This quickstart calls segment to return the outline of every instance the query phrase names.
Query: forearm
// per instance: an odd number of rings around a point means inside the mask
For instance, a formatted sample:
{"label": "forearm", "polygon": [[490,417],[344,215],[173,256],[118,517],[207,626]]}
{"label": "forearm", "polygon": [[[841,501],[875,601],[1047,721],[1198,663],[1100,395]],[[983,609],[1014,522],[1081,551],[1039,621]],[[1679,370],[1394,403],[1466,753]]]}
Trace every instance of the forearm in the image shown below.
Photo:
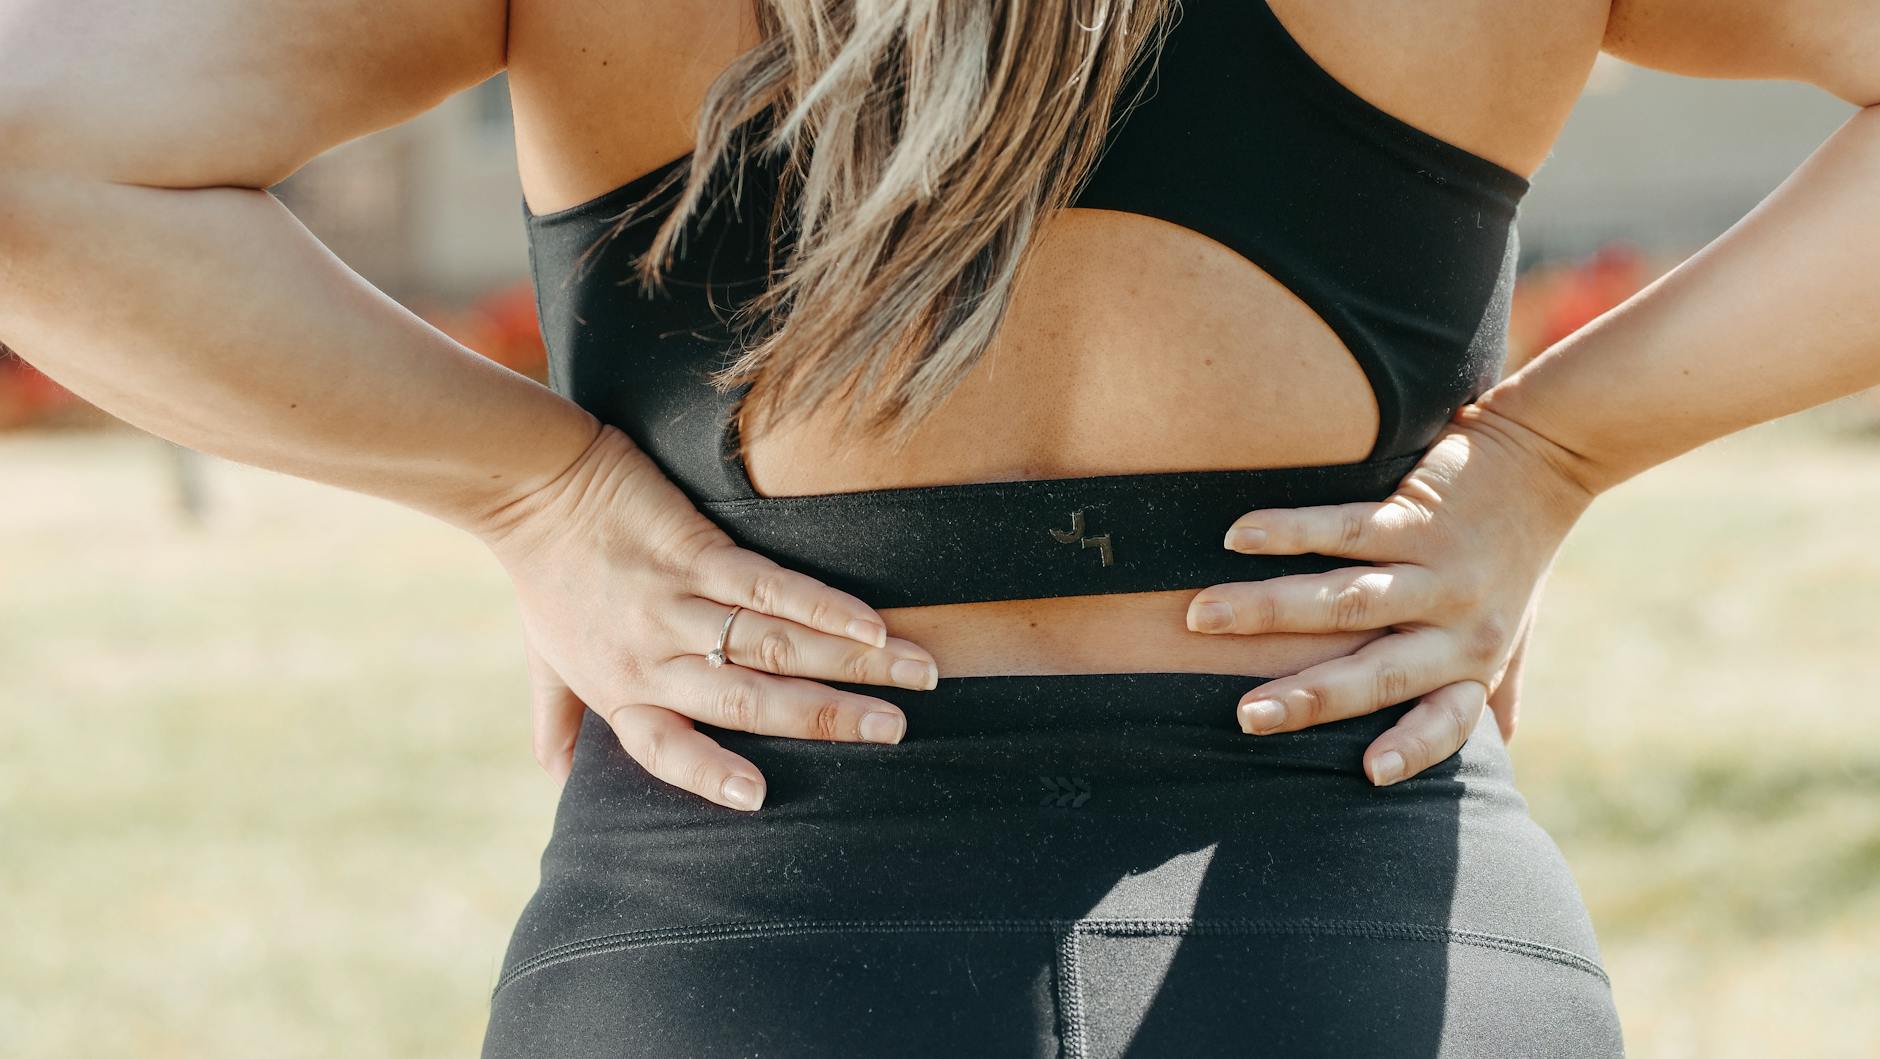
{"label": "forearm", "polygon": [[574,463],[600,428],[591,415],[543,386],[466,349],[379,292],[335,258],[271,194],[250,188],[162,189],[28,172],[0,173],[0,341],[73,392],[138,427],[201,451],[390,499],[477,533],[501,510]]}
{"label": "forearm", "polygon": [[1519,423],[1551,441],[1568,474],[1594,494],[1720,436],[1880,384],[1880,294],[1873,285],[1880,270],[1880,106],[1857,111],[1794,175],[1730,231],[1624,304],[1550,349],[1485,393],[1476,405]]}

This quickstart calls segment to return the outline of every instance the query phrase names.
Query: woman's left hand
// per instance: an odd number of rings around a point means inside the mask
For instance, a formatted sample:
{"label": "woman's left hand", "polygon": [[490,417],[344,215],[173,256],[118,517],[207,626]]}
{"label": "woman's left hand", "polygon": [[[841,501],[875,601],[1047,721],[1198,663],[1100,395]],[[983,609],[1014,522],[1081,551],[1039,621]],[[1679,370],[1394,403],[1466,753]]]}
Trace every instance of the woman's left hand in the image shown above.
{"label": "woman's left hand", "polygon": [[[1266,682],[1243,697],[1237,712],[1244,732],[1273,735],[1364,714],[1420,697],[1420,701],[1365,751],[1364,768],[1374,784],[1385,785],[1411,777],[1459,751],[1492,698],[1504,740],[1512,735],[1520,653],[1545,577],[1562,542],[1596,494],[1571,474],[1573,457],[1539,434],[1480,404],[1463,406],[1391,496],[1383,501],[1250,511],[1227,528],[1226,546],[1247,554],[1320,554],[1375,563],[1324,572],[1210,586],[1191,600],[1186,623],[1193,631],[1229,635],[1388,630],[1351,653]],[[1226,604],[1226,613],[1202,609],[1209,603]]]}

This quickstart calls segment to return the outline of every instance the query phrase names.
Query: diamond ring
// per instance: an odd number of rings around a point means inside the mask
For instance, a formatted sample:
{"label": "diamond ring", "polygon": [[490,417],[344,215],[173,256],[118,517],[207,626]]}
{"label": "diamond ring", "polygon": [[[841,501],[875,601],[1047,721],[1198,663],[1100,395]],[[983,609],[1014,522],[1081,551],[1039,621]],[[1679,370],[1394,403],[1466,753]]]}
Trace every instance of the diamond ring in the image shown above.
{"label": "diamond ring", "polygon": [[705,656],[708,663],[712,668],[719,668],[726,664],[727,660],[725,649],[732,622],[741,610],[741,605],[734,605],[721,628],[716,645]]}

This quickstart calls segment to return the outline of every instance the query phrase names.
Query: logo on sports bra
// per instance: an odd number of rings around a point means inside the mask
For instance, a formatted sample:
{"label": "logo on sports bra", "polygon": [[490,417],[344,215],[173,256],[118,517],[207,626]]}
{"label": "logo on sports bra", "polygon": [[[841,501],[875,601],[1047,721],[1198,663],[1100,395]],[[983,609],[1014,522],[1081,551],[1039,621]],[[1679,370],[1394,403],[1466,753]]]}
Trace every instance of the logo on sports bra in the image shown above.
{"label": "logo on sports bra", "polygon": [[1067,532],[1054,529],[1049,530],[1052,537],[1062,543],[1077,542],[1081,548],[1099,548],[1102,567],[1112,565],[1113,555],[1110,535],[1085,536],[1085,509],[1079,509],[1072,514],[1072,526]]}
{"label": "logo on sports bra", "polygon": [[1039,806],[1048,807],[1081,808],[1091,796],[1091,785],[1084,778],[1041,776],[1044,793],[1039,802]]}

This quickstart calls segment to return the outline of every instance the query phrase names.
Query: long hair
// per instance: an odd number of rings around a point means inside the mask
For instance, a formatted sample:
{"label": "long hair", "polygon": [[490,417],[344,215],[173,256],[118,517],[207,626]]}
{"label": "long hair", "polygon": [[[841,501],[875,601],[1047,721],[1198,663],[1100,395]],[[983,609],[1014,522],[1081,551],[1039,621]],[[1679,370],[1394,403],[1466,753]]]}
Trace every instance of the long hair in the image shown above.
{"label": "long hair", "polygon": [[[1040,220],[1071,201],[1087,179],[1109,132],[1141,95],[1118,107],[1122,87],[1154,57],[1178,13],[1179,0],[756,0],[761,41],[714,80],[698,115],[694,153],[654,194],[683,174],[684,186],[635,268],[643,290],[657,290],[714,170],[748,150],[751,131],[763,130],[758,149],[781,161],[768,284],[729,317],[741,345],[735,360],[710,375],[720,393],[750,383],[739,409],[761,429],[787,424],[839,398],[841,435],[862,432],[896,447],[967,376],[997,332]],[[787,230],[791,246],[781,265],[775,247]]]}

